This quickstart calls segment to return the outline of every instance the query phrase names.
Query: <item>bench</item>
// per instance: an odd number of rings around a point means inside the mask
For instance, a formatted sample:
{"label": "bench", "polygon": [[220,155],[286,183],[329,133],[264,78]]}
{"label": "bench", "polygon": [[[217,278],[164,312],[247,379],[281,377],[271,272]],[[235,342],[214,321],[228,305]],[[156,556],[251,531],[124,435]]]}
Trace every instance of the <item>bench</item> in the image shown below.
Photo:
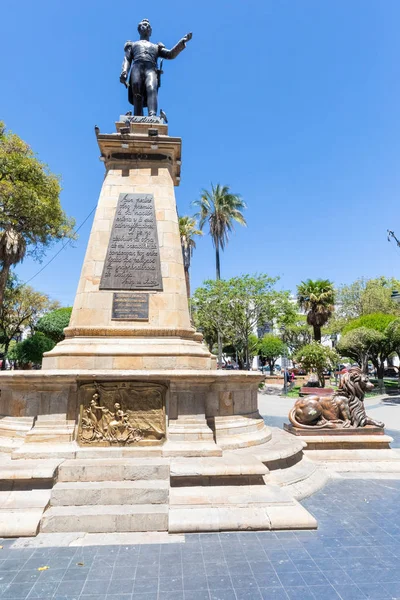
{"label": "bench", "polygon": [[310,395],[325,396],[333,394],[334,390],[331,388],[306,387],[301,387],[300,390],[299,395],[302,396]]}

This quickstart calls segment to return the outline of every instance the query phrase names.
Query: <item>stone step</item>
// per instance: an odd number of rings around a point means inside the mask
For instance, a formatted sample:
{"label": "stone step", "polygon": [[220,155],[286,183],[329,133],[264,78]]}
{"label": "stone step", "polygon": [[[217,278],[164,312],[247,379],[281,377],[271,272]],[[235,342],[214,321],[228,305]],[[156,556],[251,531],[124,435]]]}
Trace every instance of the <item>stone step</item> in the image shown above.
{"label": "stone step", "polygon": [[280,486],[287,490],[296,500],[300,500],[309,496],[323,487],[328,481],[330,477],[329,471],[322,465],[315,464],[304,456],[301,461],[287,468],[279,469],[271,471],[266,481]]}
{"label": "stone step", "polygon": [[13,452],[20,447],[21,447],[24,442],[24,438],[22,437],[4,437],[0,436],[0,453],[5,453],[9,454]]}
{"label": "stone step", "polygon": [[94,505],[126,505],[149,504],[163,504],[168,503],[169,489],[169,482],[162,480],[138,480],[134,481],[107,481],[95,482],[91,481],[69,482],[58,482],[53,488],[51,498],[51,506],[71,506]]}
{"label": "stone step", "polygon": [[303,457],[301,461],[289,467],[271,471],[268,480],[269,482],[274,483],[282,487],[289,486],[304,480],[313,475],[313,474],[318,468],[318,466],[307,458]]}
{"label": "stone step", "polygon": [[175,533],[209,531],[244,530],[295,529],[312,529],[317,527],[316,521],[312,515],[286,492],[277,486],[269,485],[260,486],[255,485],[242,487],[231,486],[212,487],[170,488],[169,533]]}
{"label": "stone step", "polygon": [[33,417],[2,417],[0,420],[0,437],[18,437],[22,438],[29,432],[33,425],[34,419]]}
{"label": "stone step", "polygon": [[390,451],[390,443],[394,441],[391,436],[384,434],[363,434],[357,435],[356,433],[352,435],[323,435],[303,436],[301,439],[307,443],[306,451],[339,450],[368,450],[372,451],[377,450],[385,450]]}
{"label": "stone step", "polygon": [[112,459],[125,457],[130,458],[134,458],[161,457],[162,451],[162,446],[146,447],[94,447],[90,446],[84,447],[79,446],[75,441],[58,443],[56,442],[51,443],[43,442],[36,443],[32,439],[32,443],[22,444],[12,455],[13,459],[29,458],[36,459],[62,458],[67,459],[80,458],[94,459],[98,457]]}
{"label": "stone step", "polygon": [[306,455],[312,460],[326,462],[328,465],[334,462],[346,464],[345,463],[359,462],[367,464],[371,464],[371,470],[374,462],[382,463],[387,462],[400,464],[400,454],[394,450],[390,449],[337,449],[333,450],[323,449],[319,450],[314,450],[306,451]]}
{"label": "stone step", "polygon": [[272,435],[272,439],[263,444],[235,450],[229,451],[230,454],[234,454],[241,455],[245,453],[253,455],[267,466],[271,470],[286,468],[301,460],[303,456],[303,450],[306,445],[302,440],[277,428],[270,428]]}
{"label": "stone step", "polygon": [[25,510],[0,510],[0,536],[5,538],[9,537],[13,538],[22,537],[29,537],[36,536],[43,513],[43,508],[30,508]]}
{"label": "stone step", "polygon": [[9,460],[6,462],[2,461],[0,468],[0,481],[3,486],[7,482],[23,483],[27,485],[31,484],[34,482],[43,482],[44,486],[53,481],[60,461],[52,459],[54,460],[25,460],[17,461]]}
{"label": "stone step", "polygon": [[59,427],[59,428],[54,427],[49,429],[43,428],[37,429],[35,428],[26,434],[23,442],[27,444],[48,443],[54,442],[55,443],[67,443],[73,440],[73,436],[74,430],[63,427],[64,428]]}
{"label": "stone step", "polygon": [[54,429],[74,429],[75,425],[75,421],[71,420],[72,421],[66,421],[56,420],[52,421],[48,420],[44,421],[40,421],[38,420],[34,426],[33,430],[38,429],[44,430],[56,428]]}
{"label": "stone step", "polygon": [[299,481],[290,486],[289,490],[294,499],[301,500],[310,496],[321,489],[327,484],[331,477],[329,470],[320,465],[308,478]]}
{"label": "stone step", "polygon": [[225,456],[219,457],[213,457],[201,458],[197,457],[189,458],[176,458],[172,459],[170,469],[171,485],[175,486],[232,485],[246,485],[263,483],[262,477],[268,474],[268,468],[252,456],[248,455],[242,456],[236,455]]}
{"label": "stone step", "polygon": [[75,457],[77,453],[77,446],[75,442],[50,443],[46,442],[38,443],[32,441],[32,443],[25,444],[25,442],[12,453],[12,459],[49,459],[54,458],[61,459],[71,459]]}
{"label": "stone step", "polygon": [[35,489],[31,490],[20,490],[0,491],[0,512],[10,510],[16,510],[39,509],[43,511],[50,501],[51,489]]}
{"label": "stone step", "polygon": [[206,507],[172,509],[169,513],[169,533],[182,533],[251,530],[274,530],[317,529],[317,520],[303,507],[297,503],[289,506],[265,506],[217,507]]}
{"label": "stone step", "polygon": [[73,532],[100,533],[130,532],[139,531],[168,531],[168,505],[143,505],[130,506],[113,505],[79,506],[58,506],[50,507],[43,515],[40,525],[40,531],[44,533]]}
{"label": "stone step", "polygon": [[89,481],[89,482],[112,481],[153,480],[169,480],[169,462],[159,458],[126,458],[104,459],[98,459],[85,459],[65,460],[60,467],[58,473],[58,481],[63,482]]}
{"label": "stone step", "polygon": [[198,486],[186,487],[178,487],[170,489],[170,506],[201,506],[242,505],[244,506],[260,504],[267,505],[281,504],[286,503],[290,505],[294,502],[289,494],[276,485],[267,485],[236,486],[210,486],[202,487]]}
{"label": "stone step", "polygon": [[216,444],[205,440],[191,441],[176,441],[169,440],[162,446],[162,455],[165,457],[205,457],[222,456],[222,449]]}
{"label": "stone step", "polygon": [[261,427],[257,427],[254,431],[248,431],[241,433],[233,434],[232,432],[225,435],[223,430],[216,432],[217,444],[223,450],[246,448],[263,444],[271,439],[271,433],[269,429],[261,424]]}

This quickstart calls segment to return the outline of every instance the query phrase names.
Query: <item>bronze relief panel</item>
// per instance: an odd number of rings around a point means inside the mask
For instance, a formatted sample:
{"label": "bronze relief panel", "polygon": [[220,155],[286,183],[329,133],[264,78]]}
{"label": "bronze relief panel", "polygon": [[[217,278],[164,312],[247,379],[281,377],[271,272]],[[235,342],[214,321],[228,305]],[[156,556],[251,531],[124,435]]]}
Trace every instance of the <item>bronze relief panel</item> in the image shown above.
{"label": "bronze relief panel", "polygon": [[130,381],[118,382],[107,381],[80,384],[79,393],[80,414],[77,440],[80,445],[103,446],[117,446],[150,445],[160,444],[164,442],[166,434],[165,401],[166,386],[162,384]]}

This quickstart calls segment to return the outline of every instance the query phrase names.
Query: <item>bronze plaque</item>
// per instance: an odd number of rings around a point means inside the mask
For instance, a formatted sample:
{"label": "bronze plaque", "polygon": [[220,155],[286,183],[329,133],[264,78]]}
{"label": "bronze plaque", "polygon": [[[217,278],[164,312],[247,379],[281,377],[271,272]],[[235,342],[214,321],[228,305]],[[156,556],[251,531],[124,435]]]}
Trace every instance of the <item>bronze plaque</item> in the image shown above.
{"label": "bronze plaque", "polygon": [[123,382],[107,381],[81,384],[79,390],[80,415],[77,440],[80,445],[103,446],[152,445],[163,443],[166,434],[165,411],[165,396],[166,388],[163,384],[127,381]]}
{"label": "bronze plaque", "polygon": [[114,220],[99,288],[106,290],[162,290],[162,281],[158,239],[153,194],[137,194],[120,194]]}
{"label": "bronze plaque", "polygon": [[112,315],[112,320],[148,320],[149,316],[149,293],[139,294],[134,294],[119,292],[113,294]]}

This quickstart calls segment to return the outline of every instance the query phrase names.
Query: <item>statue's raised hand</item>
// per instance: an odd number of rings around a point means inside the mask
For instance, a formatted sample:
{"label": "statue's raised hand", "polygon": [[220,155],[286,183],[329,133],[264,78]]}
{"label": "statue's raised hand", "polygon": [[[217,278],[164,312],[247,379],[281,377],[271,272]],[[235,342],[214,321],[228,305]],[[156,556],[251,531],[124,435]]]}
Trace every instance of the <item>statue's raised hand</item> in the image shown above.
{"label": "statue's raised hand", "polygon": [[190,33],[187,34],[181,39],[186,43],[191,40],[193,35],[191,31]]}

